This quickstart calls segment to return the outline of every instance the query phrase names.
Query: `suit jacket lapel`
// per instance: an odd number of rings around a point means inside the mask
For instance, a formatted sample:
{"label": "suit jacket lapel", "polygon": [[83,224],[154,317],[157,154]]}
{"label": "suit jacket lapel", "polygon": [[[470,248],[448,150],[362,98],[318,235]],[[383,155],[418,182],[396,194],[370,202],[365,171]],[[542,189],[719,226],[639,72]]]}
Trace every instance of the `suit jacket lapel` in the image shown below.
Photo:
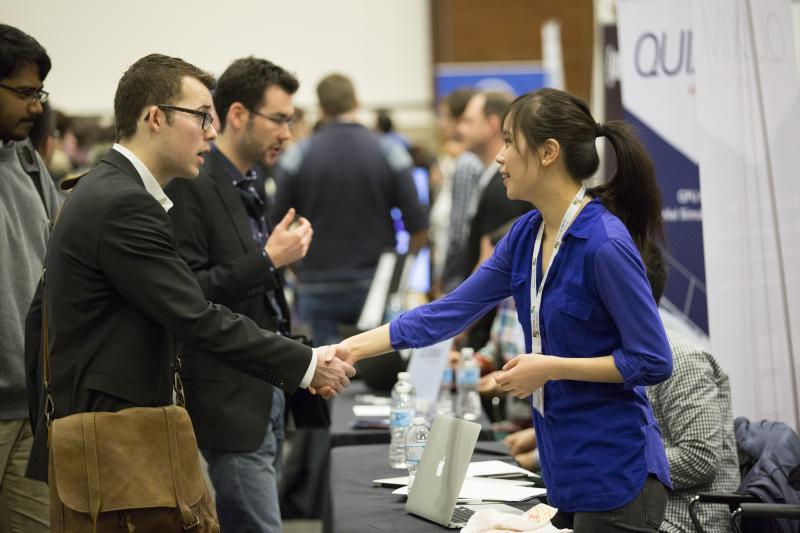
{"label": "suit jacket lapel", "polygon": [[101,161],[109,164],[115,167],[124,174],[133,179],[143,188],[145,188],[142,178],[129,159],[121,153],[112,148],[106,154]]}
{"label": "suit jacket lapel", "polygon": [[213,151],[208,154],[206,164],[208,174],[215,183],[216,189],[229,216],[239,238],[246,250],[254,250],[258,247],[253,239],[248,219],[239,193],[232,184],[230,177],[224,166],[223,162],[218,154]]}

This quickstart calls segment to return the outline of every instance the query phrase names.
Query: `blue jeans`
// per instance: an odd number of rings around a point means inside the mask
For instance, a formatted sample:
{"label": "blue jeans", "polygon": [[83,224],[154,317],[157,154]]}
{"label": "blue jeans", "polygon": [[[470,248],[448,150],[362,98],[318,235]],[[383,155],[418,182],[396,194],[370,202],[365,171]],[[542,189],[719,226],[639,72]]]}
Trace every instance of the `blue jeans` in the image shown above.
{"label": "blue jeans", "polygon": [[271,418],[264,440],[257,450],[250,452],[218,452],[210,450],[201,450],[208,464],[209,475],[216,493],[216,506],[222,533],[280,533],[282,528],[277,485],[282,459],[282,447],[284,439],[284,426],[283,417],[285,401],[283,390],[274,388]]}
{"label": "blue jeans", "polygon": [[310,284],[306,286],[300,285],[297,292],[297,302],[299,315],[302,319],[310,324],[312,332],[312,340],[315,346],[327,345],[337,343],[342,340],[337,328],[339,324],[355,325],[362,311],[369,289],[369,281],[365,282],[357,282],[332,284],[330,289],[322,291]]}

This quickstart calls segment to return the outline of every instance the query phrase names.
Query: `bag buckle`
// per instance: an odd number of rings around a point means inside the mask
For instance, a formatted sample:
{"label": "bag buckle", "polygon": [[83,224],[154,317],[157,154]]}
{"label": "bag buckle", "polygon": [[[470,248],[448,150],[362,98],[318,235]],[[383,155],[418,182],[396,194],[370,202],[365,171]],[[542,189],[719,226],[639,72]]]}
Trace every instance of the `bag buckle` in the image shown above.
{"label": "bag buckle", "polygon": [[194,523],[188,524],[184,524],[183,527],[184,530],[188,530],[193,529],[199,525],[200,525],[200,519],[198,515],[194,513]]}
{"label": "bag buckle", "polygon": [[45,414],[46,426],[50,427],[54,417],[53,417],[55,410],[54,403],[51,395],[47,393],[45,403]]}
{"label": "bag buckle", "polygon": [[172,375],[174,376],[173,385],[175,396],[176,405],[180,406],[185,408],[186,403],[184,390],[180,376],[177,372]]}

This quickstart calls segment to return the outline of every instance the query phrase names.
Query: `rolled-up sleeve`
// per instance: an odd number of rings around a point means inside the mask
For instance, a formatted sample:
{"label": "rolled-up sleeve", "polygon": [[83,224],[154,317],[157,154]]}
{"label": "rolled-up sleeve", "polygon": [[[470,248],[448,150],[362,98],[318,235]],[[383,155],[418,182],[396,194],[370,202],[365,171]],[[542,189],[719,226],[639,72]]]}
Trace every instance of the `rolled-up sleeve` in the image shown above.
{"label": "rolled-up sleeve", "polygon": [[659,383],[669,378],[672,371],[672,355],[645,270],[637,250],[631,241],[612,238],[601,245],[597,252],[594,264],[594,271],[597,291],[619,330],[622,346],[612,352],[615,364],[624,379],[624,386],[629,389],[641,385],[647,386]]}
{"label": "rolled-up sleeve", "polygon": [[390,341],[395,350],[428,346],[449,338],[453,337],[492,308],[500,301],[510,295],[511,263],[513,252],[509,238],[513,231],[498,243],[492,256],[475,272],[452,292],[441,299],[402,314],[390,323]]}

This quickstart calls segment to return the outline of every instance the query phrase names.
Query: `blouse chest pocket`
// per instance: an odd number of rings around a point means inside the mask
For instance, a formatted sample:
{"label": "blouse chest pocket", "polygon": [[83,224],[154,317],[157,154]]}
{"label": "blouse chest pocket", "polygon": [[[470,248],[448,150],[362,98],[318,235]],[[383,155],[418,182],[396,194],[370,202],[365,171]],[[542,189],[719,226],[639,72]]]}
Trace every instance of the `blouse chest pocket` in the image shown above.
{"label": "blouse chest pocket", "polygon": [[566,294],[561,304],[560,309],[565,313],[578,320],[587,321],[590,319],[594,306],[592,303],[587,302],[569,294]]}
{"label": "blouse chest pocket", "polygon": [[592,315],[595,305],[591,302],[571,294],[564,293],[557,306],[558,312],[554,314],[549,333],[556,342],[557,346],[553,346],[556,355],[571,356],[592,356],[595,345],[591,322]]}
{"label": "blouse chest pocket", "polygon": [[518,313],[525,309],[527,300],[526,287],[527,279],[523,276],[517,276],[512,279],[511,284],[511,291]]}

